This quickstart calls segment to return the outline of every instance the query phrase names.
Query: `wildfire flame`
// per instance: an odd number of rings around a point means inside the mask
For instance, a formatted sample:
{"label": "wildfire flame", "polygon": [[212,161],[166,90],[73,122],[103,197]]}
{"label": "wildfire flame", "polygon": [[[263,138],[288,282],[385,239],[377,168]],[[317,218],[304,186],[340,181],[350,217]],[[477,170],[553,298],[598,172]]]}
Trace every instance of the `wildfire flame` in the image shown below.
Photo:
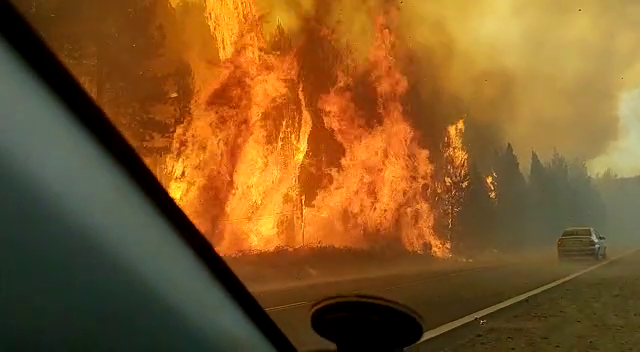
{"label": "wildfire flame", "polygon": [[226,60],[232,56],[237,45],[243,35],[249,37],[256,36],[252,39],[254,46],[251,48],[258,49],[257,45],[261,39],[258,31],[253,31],[248,33],[244,31],[248,23],[255,22],[258,18],[255,5],[252,0],[205,0],[206,18],[213,35],[216,40],[217,47],[219,54],[221,60]]}
{"label": "wildfire flame", "polygon": [[495,172],[491,173],[493,174],[487,176],[486,179],[487,186],[489,191],[489,196],[490,198],[495,200],[496,198],[496,177],[497,179]]}
{"label": "wildfire flame", "polygon": [[445,139],[445,144],[444,153],[446,162],[445,184],[451,185],[455,183],[459,183],[459,187],[462,191],[468,187],[469,181],[467,176],[468,168],[468,161],[469,157],[465,147],[464,147],[462,138],[465,128],[464,119],[460,119],[458,122],[447,127],[447,135]]}
{"label": "wildfire flame", "polygon": [[[420,252],[426,250],[439,257],[449,256],[450,244],[434,233],[434,213],[426,192],[435,182],[429,152],[418,145],[417,137],[403,110],[402,99],[408,88],[407,78],[397,69],[392,53],[394,38],[388,26],[388,15],[380,15],[375,19],[376,37],[366,64],[370,82],[375,88],[377,112],[383,117],[372,126],[354,101],[352,69],[347,67],[338,74],[337,84],[319,98],[317,110],[321,120],[312,119],[300,78],[296,47],[284,53],[272,51],[263,34],[259,15],[252,0],[206,0],[206,15],[222,61],[212,85],[195,98],[192,104],[192,118],[176,131],[172,155],[166,163],[172,178],[168,188],[170,193],[222,254],[232,254],[244,251],[268,251],[283,245],[293,247],[313,243],[338,246],[363,247],[381,239],[399,240],[408,250]],[[299,178],[308,156],[308,139],[311,131],[320,120],[345,150],[338,167],[326,171],[332,180],[319,189],[316,197],[308,205]],[[450,145],[445,153],[451,153],[451,169],[466,168],[467,158],[461,140],[465,124],[461,121],[449,128]]]}
{"label": "wildfire flame", "polygon": [[443,199],[444,212],[446,217],[448,233],[449,237],[453,230],[453,225],[460,210],[467,189],[470,183],[468,163],[469,165],[469,157],[463,142],[463,136],[465,128],[464,121],[465,120],[461,119],[456,123],[447,127],[446,136],[444,142],[443,152],[445,159],[445,167],[443,181],[438,187],[441,199]]}
{"label": "wildfire flame", "polygon": [[311,121],[297,77],[298,69],[294,54],[280,56],[269,53],[253,4],[248,1],[207,1],[207,15],[211,29],[216,35],[220,56],[223,61],[218,78],[204,97],[193,103],[197,110],[191,124],[177,134],[176,142],[178,160],[171,160],[175,180],[169,186],[170,192],[184,207],[204,233],[208,235],[221,253],[230,253],[240,250],[268,250],[287,242],[283,235],[295,232],[286,227],[301,205],[298,176],[306,151]]}
{"label": "wildfire flame", "polygon": [[[370,58],[372,69],[371,78],[375,85],[377,96],[377,107],[383,118],[381,124],[372,128],[366,128],[360,112],[355,108],[349,88],[350,82],[342,75],[338,85],[320,101],[325,125],[335,133],[336,137],[346,150],[340,169],[333,171],[333,183],[317,197],[313,207],[328,215],[304,226],[315,231],[331,242],[340,245],[357,245],[366,242],[368,235],[391,235],[398,231],[405,246],[410,250],[421,251],[425,245],[430,246],[433,253],[440,256],[448,255],[448,248],[445,242],[437,238],[433,231],[433,214],[430,206],[423,196],[422,188],[432,182],[432,168],[427,151],[418,146],[412,129],[403,115],[403,108],[400,101],[407,88],[406,78],[394,67],[393,59],[389,54],[393,39],[385,23],[385,17],[377,18],[377,36]],[[335,221],[346,217],[346,221]]]}

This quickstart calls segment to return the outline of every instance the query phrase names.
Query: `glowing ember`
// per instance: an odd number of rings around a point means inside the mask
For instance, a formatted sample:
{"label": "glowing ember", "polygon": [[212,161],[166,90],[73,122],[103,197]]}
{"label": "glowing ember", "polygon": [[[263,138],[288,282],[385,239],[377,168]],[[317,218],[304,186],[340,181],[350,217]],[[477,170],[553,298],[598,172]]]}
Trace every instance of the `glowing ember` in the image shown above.
{"label": "glowing ember", "polygon": [[[354,101],[352,72],[359,71],[354,67],[344,67],[335,86],[319,98],[317,109],[320,119],[312,120],[300,80],[297,49],[282,53],[271,50],[263,34],[260,19],[251,0],[206,0],[206,15],[222,61],[212,85],[193,101],[191,120],[176,132],[173,157],[168,159],[168,167],[173,178],[168,190],[222,254],[232,254],[244,251],[270,251],[281,245],[293,247],[311,243],[344,247],[364,247],[381,240],[397,241],[413,252],[429,251],[440,257],[449,256],[449,243],[437,237],[434,231],[434,215],[426,194],[433,182],[433,169],[428,151],[418,145],[417,137],[404,114],[401,101],[408,87],[407,80],[396,67],[391,51],[394,40],[385,15],[376,18],[377,35],[367,62],[363,63],[376,96],[374,103],[381,118],[373,124]],[[309,134],[317,123],[323,123],[345,150],[339,166],[328,171],[332,180],[322,187],[310,204],[306,204],[299,177],[307,157]],[[464,125],[461,121],[450,128],[445,156],[452,170],[466,169],[467,157],[461,142]]]}
{"label": "glowing ember", "polygon": [[496,199],[496,175],[494,171],[492,174],[487,176],[486,179],[487,186],[489,190],[489,197],[492,199]]}

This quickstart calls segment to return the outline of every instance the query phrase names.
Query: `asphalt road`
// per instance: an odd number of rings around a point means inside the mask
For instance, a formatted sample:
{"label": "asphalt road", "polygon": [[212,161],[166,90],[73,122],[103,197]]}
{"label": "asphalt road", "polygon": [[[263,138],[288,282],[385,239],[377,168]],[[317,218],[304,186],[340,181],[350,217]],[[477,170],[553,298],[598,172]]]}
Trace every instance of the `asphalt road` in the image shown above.
{"label": "asphalt road", "polygon": [[531,297],[525,302],[517,303],[483,317],[484,324],[472,322],[427,341],[411,351],[476,352],[510,351],[529,352],[547,352],[600,351],[604,352],[637,351],[640,344],[640,302],[637,298],[640,294],[640,252],[635,251]]}
{"label": "asphalt road", "polygon": [[[483,309],[571,274],[594,264],[593,260],[565,263],[558,263],[555,253],[551,252],[516,261],[500,262],[489,264],[469,264],[464,266],[428,268],[418,273],[389,275],[379,277],[347,280],[321,283],[285,289],[264,291],[255,293],[259,301],[292,342],[301,350],[306,350],[332,347],[332,345],[315,334],[310,327],[309,312],[312,303],[329,295],[359,292],[378,295],[407,304],[423,316],[427,331],[434,328]],[[610,255],[615,255],[615,251],[610,250]]]}

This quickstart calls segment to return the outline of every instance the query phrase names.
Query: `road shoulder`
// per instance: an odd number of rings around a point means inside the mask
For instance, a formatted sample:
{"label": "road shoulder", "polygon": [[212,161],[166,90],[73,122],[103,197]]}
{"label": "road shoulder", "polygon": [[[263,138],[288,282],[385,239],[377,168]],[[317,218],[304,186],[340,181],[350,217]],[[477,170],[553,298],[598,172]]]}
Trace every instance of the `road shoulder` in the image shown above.
{"label": "road shoulder", "polygon": [[634,351],[640,344],[640,299],[640,269],[640,253],[636,253],[621,258],[509,307],[421,344],[418,350],[439,351],[566,351]]}

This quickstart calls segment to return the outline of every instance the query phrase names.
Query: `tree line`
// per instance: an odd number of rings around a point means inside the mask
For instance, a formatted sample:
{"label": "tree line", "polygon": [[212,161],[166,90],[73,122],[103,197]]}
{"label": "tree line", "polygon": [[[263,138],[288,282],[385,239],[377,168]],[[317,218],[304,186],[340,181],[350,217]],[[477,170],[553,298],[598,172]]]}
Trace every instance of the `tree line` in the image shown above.
{"label": "tree line", "polygon": [[502,151],[496,151],[490,164],[482,170],[478,164],[470,162],[459,211],[449,231],[454,252],[466,252],[487,249],[501,250],[547,246],[553,244],[564,228],[575,226],[588,226],[603,230],[607,227],[607,209],[596,179],[589,175],[586,164],[579,160],[570,160],[556,151],[549,160],[543,161],[535,151],[531,152],[529,171],[528,175],[523,174],[520,162],[510,143]]}

